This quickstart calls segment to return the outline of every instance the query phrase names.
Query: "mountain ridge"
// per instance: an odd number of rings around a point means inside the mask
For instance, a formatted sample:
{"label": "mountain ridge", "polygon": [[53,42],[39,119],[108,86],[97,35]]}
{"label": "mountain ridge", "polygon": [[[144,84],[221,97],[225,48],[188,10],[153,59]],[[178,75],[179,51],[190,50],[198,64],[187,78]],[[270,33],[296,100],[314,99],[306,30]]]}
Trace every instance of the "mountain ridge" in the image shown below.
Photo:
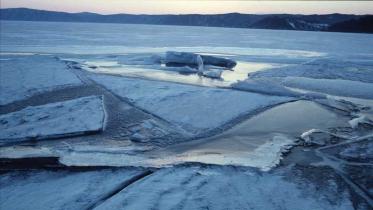
{"label": "mountain ridge", "polygon": [[52,11],[23,8],[2,8],[0,11],[0,20],[34,21],[76,22],[111,23],[136,24],[168,25],[191,26],[223,27],[232,28],[274,29],[281,30],[321,31],[347,32],[366,33],[373,33],[373,27],[372,25],[373,15],[361,15],[339,14],[339,13],[320,15],[282,14],[247,14],[237,13],[215,14],[181,14],[177,15],[171,14],[154,15],[142,14],[112,14],[104,15],[96,13],[86,12],[73,13]]}

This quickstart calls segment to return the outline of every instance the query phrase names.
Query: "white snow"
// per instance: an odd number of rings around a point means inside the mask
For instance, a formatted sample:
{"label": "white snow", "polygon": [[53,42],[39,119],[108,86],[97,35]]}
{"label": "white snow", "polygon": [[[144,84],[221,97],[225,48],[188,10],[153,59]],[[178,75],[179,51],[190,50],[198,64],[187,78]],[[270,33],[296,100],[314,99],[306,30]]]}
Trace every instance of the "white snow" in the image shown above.
{"label": "white snow", "polygon": [[8,60],[2,60],[0,63],[0,105],[4,105],[15,101],[27,98],[37,93],[48,90],[74,85],[79,85],[83,83],[71,72],[67,68],[64,64],[51,56],[30,55],[28,56],[12,56],[12,59]]}
{"label": "white snow", "polygon": [[0,116],[0,138],[2,142],[13,142],[32,138],[33,139],[39,139],[51,137],[56,137],[68,135],[81,134],[85,132],[99,131],[103,129],[104,118],[105,118],[102,96],[91,96],[72,100],[25,108],[19,111],[6,114]]}
{"label": "white snow", "polygon": [[136,105],[176,125],[180,126],[187,131],[195,134],[205,130],[212,129],[230,121],[241,115],[250,113],[261,108],[292,100],[292,98],[288,97],[266,96],[258,94],[232,90],[193,86],[163,82],[101,75],[94,75],[90,77],[118,95],[127,99]]}
{"label": "white snow", "polygon": [[310,135],[311,135],[316,132],[324,132],[318,129],[311,129],[307,131],[303,133],[302,133],[300,137],[302,138],[300,139],[303,139],[306,143],[311,142],[311,140]]}
{"label": "white snow", "polygon": [[286,86],[296,88],[314,91],[333,95],[342,96],[361,98],[368,99],[373,99],[373,83],[367,83],[363,82],[346,80],[336,79],[316,79],[300,77],[287,77],[282,80],[282,84]]}
{"label": "white snow", "polygon": [[103,199],[107,196],[124,182],[141,173],[140,169],[108,169],[82,172],[72,172],[60,170],[58,171],[28,171],[14,172],[3,174],[0,178],[0,190],[1,200],[0,209],[18,209],[56,210],[63,209],[67,210],[86,209]]}

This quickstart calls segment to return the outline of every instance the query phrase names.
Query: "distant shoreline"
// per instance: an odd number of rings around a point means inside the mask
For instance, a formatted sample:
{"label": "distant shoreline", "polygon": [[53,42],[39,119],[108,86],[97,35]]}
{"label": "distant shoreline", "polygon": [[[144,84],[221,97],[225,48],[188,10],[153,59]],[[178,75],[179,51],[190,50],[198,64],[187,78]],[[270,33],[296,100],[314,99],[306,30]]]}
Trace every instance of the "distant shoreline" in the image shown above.
{"label": "distant shoreline", "polygon": [[338,14],[316,15],[269,14],[246,14],[234,13],[210,15],[191,14],[185,15],[144,15],[122,14],[104,15],[93,13],[73,13],[39,10],[24,8],[10,8],[8,9],[0,9],[0,20],[27,21],[64,22],[97,23],[130,24],[159,25],[184,26],[214,27],[233,28],[264,29],[307,31],[347,32],[358,33],[373,33],[373,15],[360,15]]}

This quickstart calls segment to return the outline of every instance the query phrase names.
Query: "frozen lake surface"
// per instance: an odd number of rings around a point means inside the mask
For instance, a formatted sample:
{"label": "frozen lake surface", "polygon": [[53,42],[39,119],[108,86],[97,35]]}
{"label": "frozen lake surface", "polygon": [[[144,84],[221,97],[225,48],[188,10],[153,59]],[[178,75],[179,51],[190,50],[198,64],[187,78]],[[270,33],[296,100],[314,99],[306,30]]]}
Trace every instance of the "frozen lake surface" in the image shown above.
{"label": "frozen lake surface", "polygon": [[[373,36],[365,34],[262,30],[201,27],[112,24],[0,21],[1,30],[0,43],[0,162],[4,169],[27,169],[23,171],[4,172],[0,177],[1,197],[0,207],[22,209],[32,207],[36,209],[185,209],[196,208],[219,209],[297,209],[302,204],[314,209],[371,209],[373,205],[372,197],[373,149]],[[232,68],[210,65],[201,60],[195,65],[167,65],[167,51],[196,53],[198,58],[210,56],[234,60],[238,64]],[[80,189],[71,194],[76,185]]]}

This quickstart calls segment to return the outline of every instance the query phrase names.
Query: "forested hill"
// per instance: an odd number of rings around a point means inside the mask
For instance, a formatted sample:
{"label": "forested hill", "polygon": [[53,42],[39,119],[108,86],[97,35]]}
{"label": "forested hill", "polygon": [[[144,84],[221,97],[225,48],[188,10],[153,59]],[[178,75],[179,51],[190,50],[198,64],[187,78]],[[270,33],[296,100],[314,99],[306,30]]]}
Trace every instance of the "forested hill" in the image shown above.
{"label": "forested hill", "polygon": [[191,14],[185,15],[144,15],[122,14],[104,15],[93,13],[72,13],[49,11],[21,8],[0,9],[0,19],[5,20],[34,21],[78,22],[116,23],[133,24],[179,25],[186,26],[200,26],[221,27],[244,28],[271,29],[318,31],[356,32],[361,33],[373,33],[373,15],[356,15],[338,14],[316,15],[302,15],[280,14],[269,14],[263,15],[234,13],[210,15]]}

